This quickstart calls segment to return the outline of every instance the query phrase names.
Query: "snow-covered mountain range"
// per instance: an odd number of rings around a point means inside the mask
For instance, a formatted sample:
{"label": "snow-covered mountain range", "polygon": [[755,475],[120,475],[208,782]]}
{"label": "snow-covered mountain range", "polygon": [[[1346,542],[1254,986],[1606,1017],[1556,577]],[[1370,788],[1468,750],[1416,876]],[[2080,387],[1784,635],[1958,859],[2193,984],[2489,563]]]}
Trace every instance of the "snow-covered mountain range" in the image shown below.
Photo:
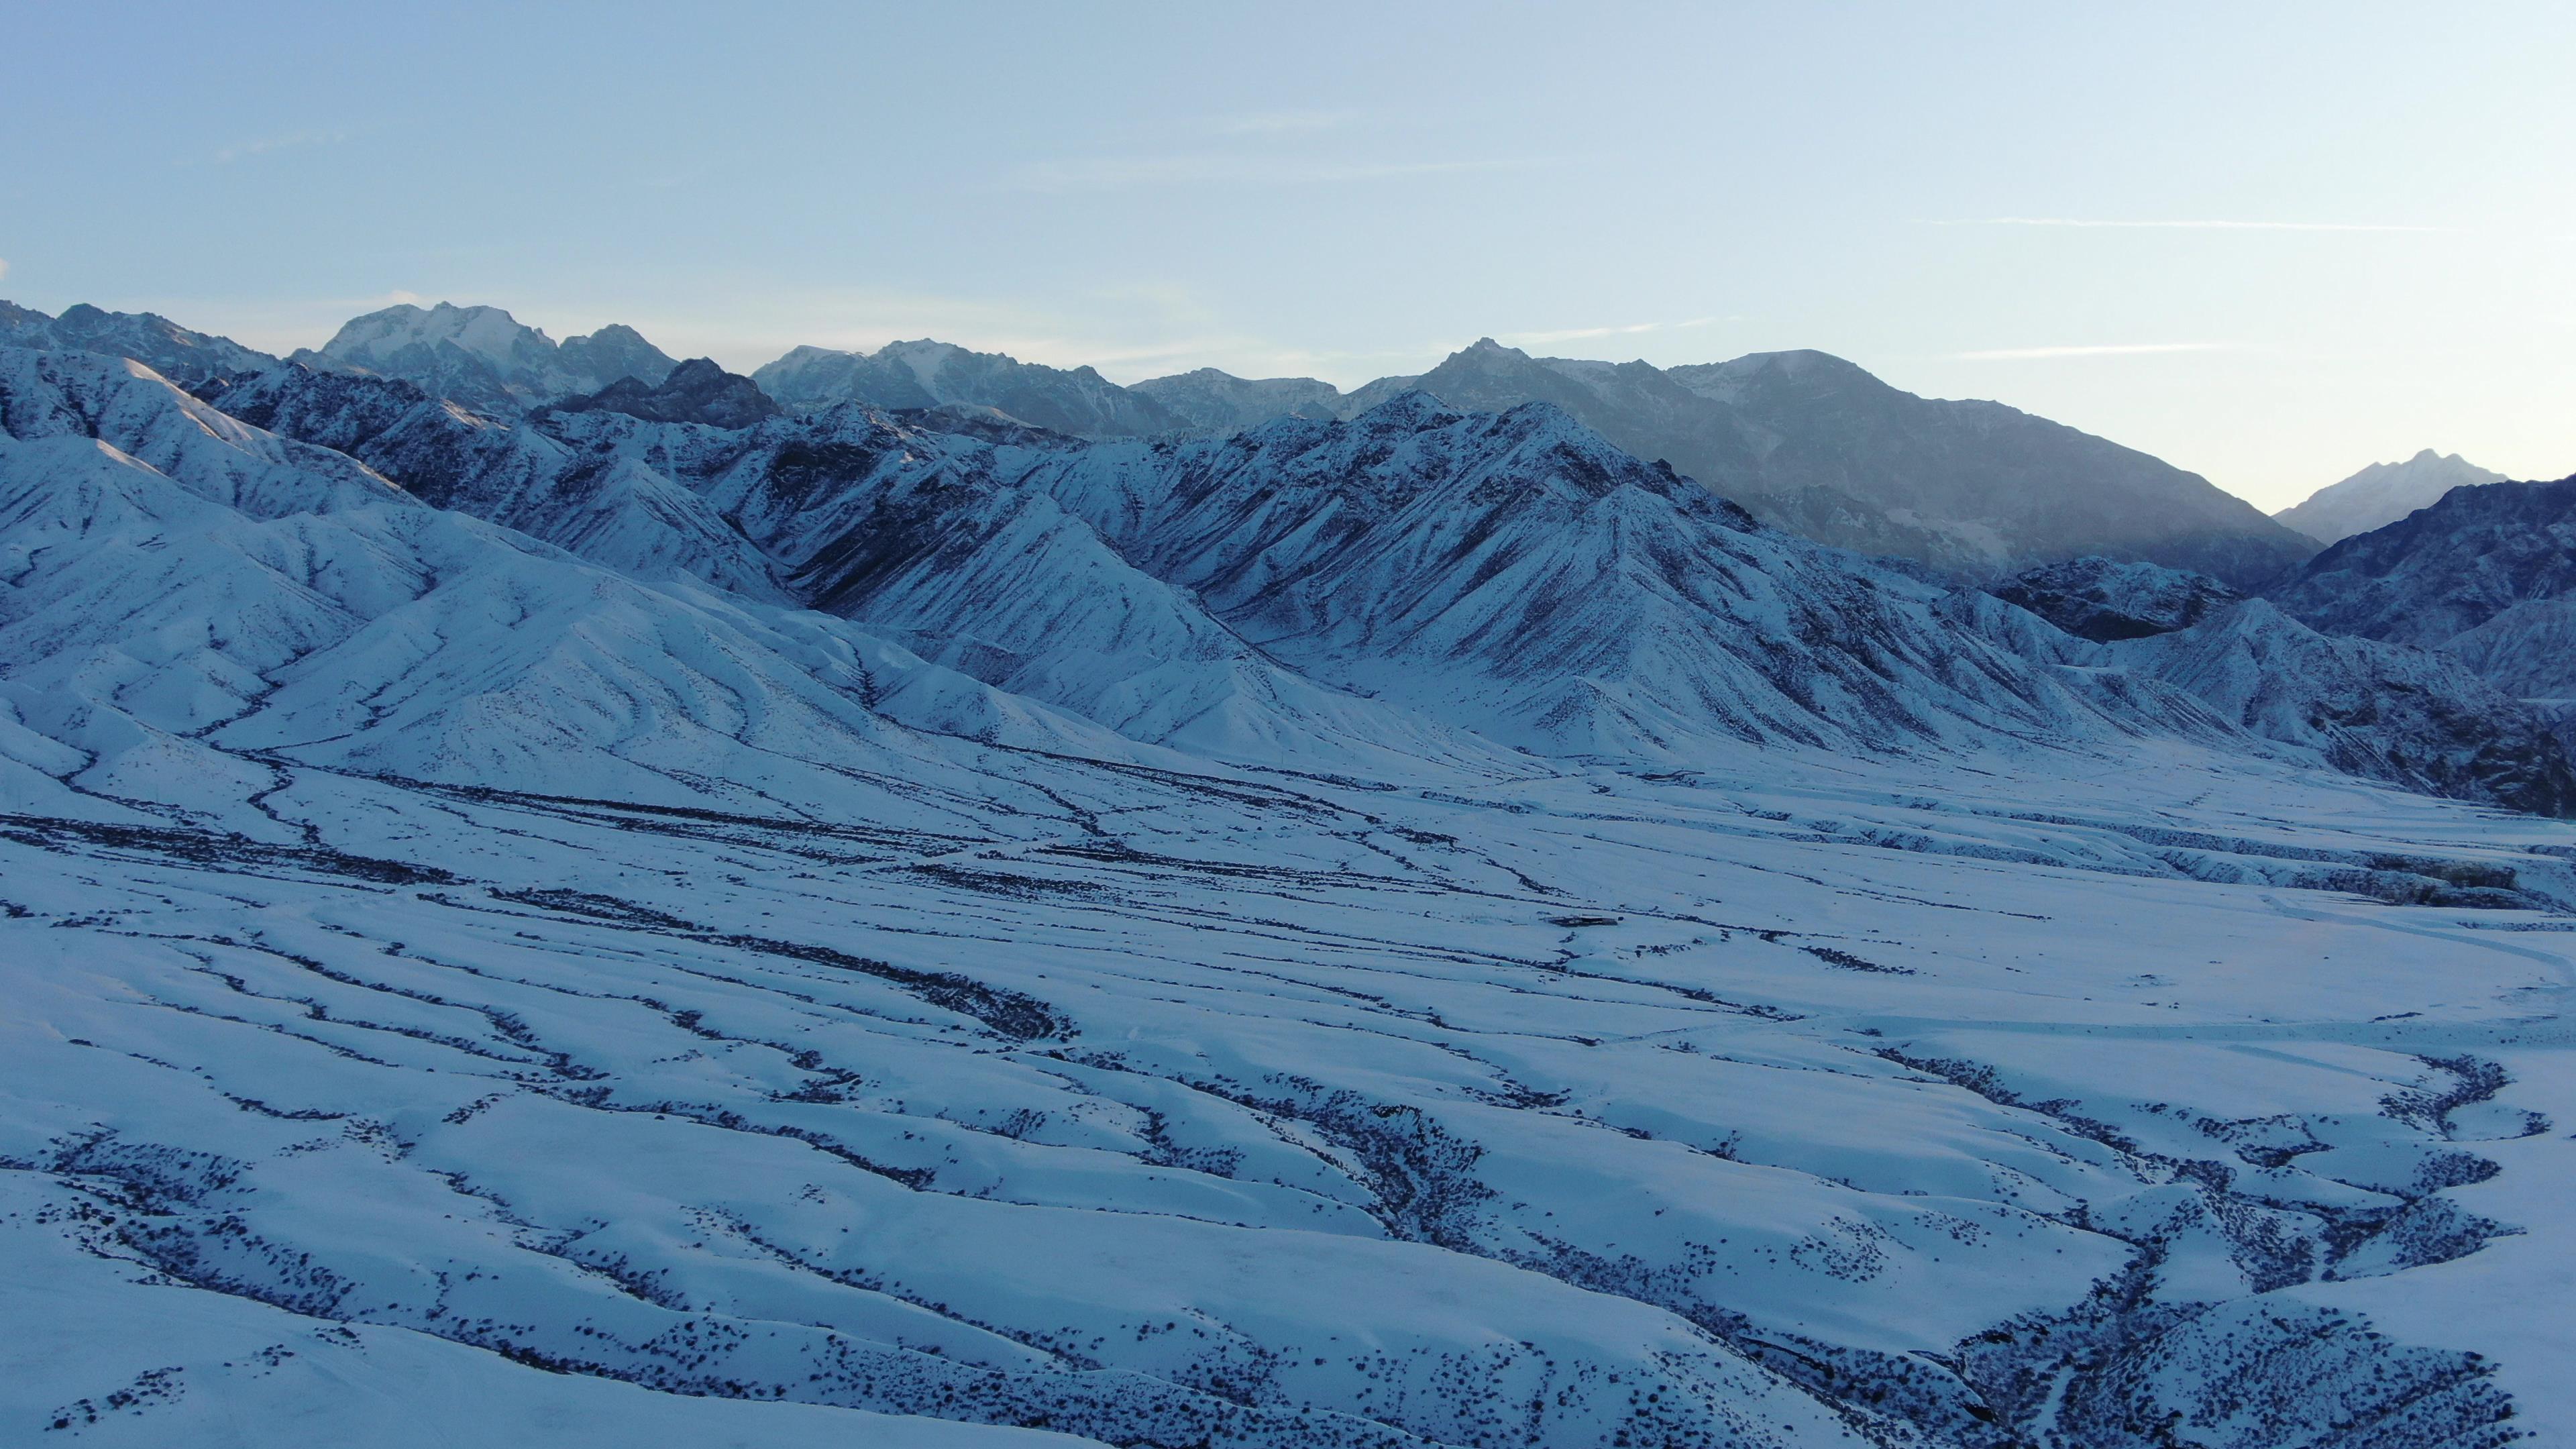
{"label": "snow-covered mountain range", "polygon": [[1972,579],[2092,552],[2211,573],[2245,587],[2269,580],[2314,551],[2314,544],[2204,481],[2145,455],[1993,403],[1931,401],[1895,390],[1850,363],[1816,352],[1757,354],[1720,364],[1672,369],[1532,356],[1485,338],[1423,375],[1382,379],[1346,394],[1313,378],[1245,380],[1209,368],[1117,388],[1086,368],[1068,373],[929,342],[896,343],[870,356],[802,348],[754,375],[792,408],[856,399],[895,409],[943,403],[989,407],[1031,424],[1093,438],[1183,431],[1220,437],[1284,416],[1350,418],[1410,389],[1462,408],[1500,412],[1530,401],[1550,402],[1636,456],[1662,459],[1766,519],[1835,545],[1912,558]]}
{"label": "snow-covered mountain range", "polygon": [[[1278,1446],[2027,1445],[2482,1449],[2572,1431],[2556,1299],[2575,1239],[2576,1089],[2557,1030],[2576,895],[2575,778],[2558,737],[2447,653],[2324,632],[2218,581],[2095,559],[1984,594],[1778,529],[1544,398],[1489,410],[1398,387],[1353,414],[1088,438],[963,393],[774,407],[712,363],[614,375],[457,308],[434,339],[363,328],[339,357],[175,383],[98,350],[0,348],[1,1267],[37,1333],[0,1348],[0,1426],[107,1442],[534,1434],[719,1442]],[[1768,363],[1698,384],[1733,399],[1831,368]],[[2467,567],[2513,528],[2483,515],[2426,556]],[[1212,383],[1166,409],[1232,407]]]}
{"label": "snow-covered mountain range", "polygon": [[2326,545],[2382,527],[2432,504],[2455,487],[2508,481],[2503,476],[2469,463],[2457,454],[2443,455],[2426,448],[2404,462],[2375,463],[2338,482],[2322,488],[2297,505],[2273,514],[2274,519]]}
{"label": "snow-covered mountain range", "polygon": [[[1087,366],[1063,370],[922,338],[866,353],[802,346],[753,371],[758,389],[794,413],[856,401],[890,411],[940,409],[1092,439],[1228,435],[1284,417],[1349,419],[1411,389],[1459,408],[1500,412],[1530,401],[1552,402],[1629,454],[1662,460],[1766,520],[1829,544],[1924,562],[1968,582],[2086,555],[2139,560],[2216,576],[2242,589],[2269,582],[2314,551],[2315,539],[2152,457],[1991,402],[1929,400],[1896,390],[1852,364],[1816,351],[1755,354],[1722,363],[1674,368],[1531,356],[1485,338],[1421,375],[1383,378],[1347,393],[1312,378],[1242,379],[1208,368],[1120,387]],[[401,378],[486,415],[521,411],[596,392],[627,378],[656,387],[678,363],[624,325],[557,343],[496,307],[395,306],[351,320],[323,348],[294,354],[307,366]],[[20,345],[75,346],[136,356],[188,384],[270,362],[256,354],[210,366],[160,339],[161,319],[132,319],[111,337],[27,332]],[[2411,482],[2381,480],[2376,469],[2319,496],[2323,502],[2408,493],[2430,476],[2423,459],[2397,467]]]}

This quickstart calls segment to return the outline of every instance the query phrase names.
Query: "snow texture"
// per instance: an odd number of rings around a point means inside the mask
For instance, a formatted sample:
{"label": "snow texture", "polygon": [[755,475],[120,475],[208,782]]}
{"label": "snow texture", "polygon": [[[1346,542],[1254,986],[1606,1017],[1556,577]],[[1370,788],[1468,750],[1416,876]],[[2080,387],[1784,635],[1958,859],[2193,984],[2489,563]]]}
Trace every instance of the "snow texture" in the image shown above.
{"label": "snow texture", "polygon": [[[2178,1446],[2477,1449],[2566,1439],[2576,1079],[2562,1022],[2576,886],[2569,826],[2357,779],[2223,717],[2166,658],[2315,648],[2261,603],[2118,645],[1777,532],[1543,405],[1472,414],[1403,394],[1351,421],[1285,420],[1228,440],[1082,443],[1008,424],[950,433],[846,403],[734,429],[588,410],[504,424],[369,380],[246,382],[286,437],[99,355],[0,350],[0,1282],[34,1331],[0,1340],[0,1440],[46,1443],[874,1443],[933,1446]],[[759,550],[776,597],[492,521],[520,495],[448,473],[444,508],[360,455],[401,426],[474,439],[540,490],[581,469],[645,469]]]}

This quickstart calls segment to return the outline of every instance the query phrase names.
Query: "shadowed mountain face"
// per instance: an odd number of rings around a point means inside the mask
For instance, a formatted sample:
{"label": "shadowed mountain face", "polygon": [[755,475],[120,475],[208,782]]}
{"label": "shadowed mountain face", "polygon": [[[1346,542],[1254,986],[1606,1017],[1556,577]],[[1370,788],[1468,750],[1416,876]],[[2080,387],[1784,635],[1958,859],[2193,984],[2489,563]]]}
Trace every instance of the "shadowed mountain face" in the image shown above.
{"label": "shadowed mountain face", "polygon": [[2479,484],[2453,488],[2434,503],[2386,526],[2345,539],[2266,592],[2283,611],[2324,630],[2444,650],[2459,657],[2507,693],[2531,699],[2576,700],[2576,476],[2556,482]]}
{"label": "shadowed mountain face", "polygon": [[1766,519],[1830,544],[1914,559],[1963,577],[1980,579],[2088,553],[2205,573],[2241,589],[2278,575],[2313,551],[2313,544],[2206,481],[2132,449],[1991,402],[1930,400],[1897,390],[1848,362],[1815,351],[1756,354],[1724,363],[1673,368],[1536,358],[1486,340],[1453,356],[1414,384],[1456,406],[1493,409],[1528,400],[1552,401],[1630,452],[1660,458]]}
{"label": "shadowed mountain face", "polygon": [[2145,637],[2188,627],[2243,597],[2212,578],[2140,563],[2121,564],[2093,556],[2031,570],[1989,588],[1994,595],[2038,615],[2064,631],[2095,642]]}
{"label": "shadowed mountain face", "polygon": [[2299,504],[2272,515],[2278,521],[2326,545],[2384,526],[2433,503],[2455,487],[2507,481],[2504,476],[2468,463],[2457,454],[2442,455],[2428,448],[2402,463],[2376,463],[2339,482],[2321,489]]}
{"label": "shadowed mountain face", "polygon": [[723,428],[742,428],[779,414],[781,408],[748,377],[723,371],[713,360],[701,358],[679,364],[658,385],[627,376],[594,394],[556,405],[564,412],[606,410],[653,421],[698,423]]}

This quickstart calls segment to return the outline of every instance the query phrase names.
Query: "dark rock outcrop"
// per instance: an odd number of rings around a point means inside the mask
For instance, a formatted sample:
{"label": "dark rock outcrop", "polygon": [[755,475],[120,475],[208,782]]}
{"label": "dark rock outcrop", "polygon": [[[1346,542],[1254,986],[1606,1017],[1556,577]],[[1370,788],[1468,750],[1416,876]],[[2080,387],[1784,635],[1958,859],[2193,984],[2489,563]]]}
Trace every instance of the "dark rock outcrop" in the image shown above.
{"label": "dark rock outcrop", "polygon": [[781,413],[780,407],[747,376],[726,372],[710,359],[700,358],[681,363],[657,384],[626,377],[593,394],[556,405],[565,412],[611,411],[651,421],[696,423],[729,429],[747,428]]}

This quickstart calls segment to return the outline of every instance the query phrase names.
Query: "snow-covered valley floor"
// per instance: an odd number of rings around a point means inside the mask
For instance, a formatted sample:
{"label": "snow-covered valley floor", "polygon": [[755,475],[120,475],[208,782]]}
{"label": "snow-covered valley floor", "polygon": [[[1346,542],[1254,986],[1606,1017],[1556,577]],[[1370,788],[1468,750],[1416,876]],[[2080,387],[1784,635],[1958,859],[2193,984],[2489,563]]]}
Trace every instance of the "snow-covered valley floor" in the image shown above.
{"label": "snow-covered valley floor", "polygon": [[2576,835],[2567,826],[2152,742],[2128,751],[1852,764],[1746,752],[1740,774],[1585,771],[1439,789],[982,751],[991,798],[884,778],[890,818],[837,823],[405,783],[268,759],[275,782],[207,830],[99,803],[0,821],[0,1297],[0,1443],[1040,1444],[1053,1433],[1157,1445],[2162,1444],[2447,1446],[2576,1441],[2576,1076],[2567,1029]]}

